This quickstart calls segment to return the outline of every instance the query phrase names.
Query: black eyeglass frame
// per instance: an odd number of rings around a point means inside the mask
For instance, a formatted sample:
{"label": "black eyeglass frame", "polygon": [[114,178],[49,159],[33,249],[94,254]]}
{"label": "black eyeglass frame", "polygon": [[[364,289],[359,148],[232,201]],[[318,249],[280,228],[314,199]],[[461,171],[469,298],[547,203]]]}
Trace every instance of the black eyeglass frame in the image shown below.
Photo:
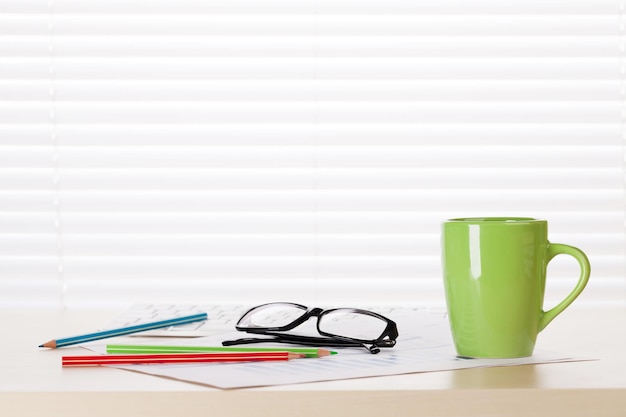
{"label": "black eyeglass frame", "polygon": [[[398,332],[396,323],[388,318],[372,311],[354,308],[335,308],[331,309],[309,308],[301,304],[286,302],[274,302],[259,305],[252,308],[242,315],[235,327],[239,331],[255,334],[271,336],[273,338],[244,338],[236,340],[223,342],[223,346],[263,342],[274,342],[333,347],[365,347],[372,353],[378,353],[381,347],[388,348],[395,346]],[[350,312],[374,317],[386,323],[385,328],[377,339],[365,339],[353,338],[322,331],[319,326],[321,321],[325,315],[338,312],[339,311]],[[240,325],[251,312],[273,305],[284,305],[294,307],[303,311],[302,315],[286,325],[269,327],[248,327]],[[326,337],[305,336],[286,333],[281,333],[294,329],[313,317],[317,317],[316,328],[319,334]]]}

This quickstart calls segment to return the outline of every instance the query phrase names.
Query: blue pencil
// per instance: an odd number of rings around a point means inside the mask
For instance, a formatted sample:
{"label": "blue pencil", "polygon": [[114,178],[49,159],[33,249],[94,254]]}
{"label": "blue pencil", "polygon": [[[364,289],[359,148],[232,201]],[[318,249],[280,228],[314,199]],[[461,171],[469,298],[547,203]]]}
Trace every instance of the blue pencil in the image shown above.
{"label": "blue pencil", "polygon": [[55,348],[107,338],[145,331],[160,328],[206,320],[208,315],[205,313],[199,313],[197,314],[147,323],[140,324],[121,328],[102,331],[83,335],[52,340],[42,344],[38,347]]}

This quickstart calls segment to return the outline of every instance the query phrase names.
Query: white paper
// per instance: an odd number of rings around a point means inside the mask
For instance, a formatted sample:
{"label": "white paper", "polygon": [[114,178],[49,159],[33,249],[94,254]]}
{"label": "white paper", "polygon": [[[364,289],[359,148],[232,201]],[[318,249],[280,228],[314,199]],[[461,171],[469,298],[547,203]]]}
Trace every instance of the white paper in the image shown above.
{"label": "white paper", "polygon": [[[236,388],[291,384],[379,376],[485,367],[506,366],[584,360],[557,353],[536,351],[532,357],[509,359],[463,359],[457,357],[452,342],[447,318],[441,313],[431,313],[424,311],[416,311],[400,316],[386,315],[397,323],[400,335],[394,348],[382,348],[379,354],[372,354],[362,348],[328,348],[340,353],[331,356],[274,362],[222,363],[171,365],[131,365],[114,367],[220,388]],[[201,346],[221,346],[221,341],[251,336],[241,332],[230,332],[201,338],[180,340],[178,344]],[[105,353],[107,345],[90,345],[85,347],[96,352]],[[265,346],[294,347],[285,344],[259,344],[243,346]],[[171,339],[162,344],[172,345]],[[140,344],[145,343],[139,339],[135,343]]]}

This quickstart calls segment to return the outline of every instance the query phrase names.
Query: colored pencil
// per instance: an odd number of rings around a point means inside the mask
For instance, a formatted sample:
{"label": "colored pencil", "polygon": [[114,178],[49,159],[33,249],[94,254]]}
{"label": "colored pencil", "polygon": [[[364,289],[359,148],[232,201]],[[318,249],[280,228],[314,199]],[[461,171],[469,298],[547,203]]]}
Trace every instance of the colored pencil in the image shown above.
{"label": "colored pencil", "polygon": [[208,315],[204,313],[197,314],[169,319],[140,324],[116,329],[107,330],[76,336],[52,340],[42,344],[38,347],[55,348],[81,343],[134,333],[160,328],[206,320]]}
{"label": "colored pencil", "polygon": [[62,366],[66,367],[73,366],[127,365],[144,364],[178,364],[201,363],[230,362],[271,361],[284,361],[303,357],[303,354],[287,352],[281,352],[232,353],[203,353],[151,354],[143,355],[139,354],[127,355],[110,355],[62,356]]}
{"label": "colored pencil", "polygon": [[172,353],[227,352],[253,353],[254,352],[288,352],[304,354],[306,358],[314,358],[337,354],[337,352],[324,349],[314,348],[278,348],[256,347],[234,347],[212,346],[179,346],[157,345],[131,345],[109,344],[106,349],[109,354],[131,354]]}

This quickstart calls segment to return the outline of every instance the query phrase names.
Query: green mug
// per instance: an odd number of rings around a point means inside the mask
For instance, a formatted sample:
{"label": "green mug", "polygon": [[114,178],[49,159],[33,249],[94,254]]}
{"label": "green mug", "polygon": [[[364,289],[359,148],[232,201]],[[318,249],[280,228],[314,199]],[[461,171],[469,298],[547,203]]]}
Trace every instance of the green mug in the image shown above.
{"label": "green mug", "polygon": [[[590,266],[588,258],[580,249],[567,245],[550,243],[547,237],[548,221],[529,218],[462,218],[445,221],[442,228],[442,266],[448,315],[456,351],[459,356],[474,358],[509,358],[532,356],[537,335],[542,330],[580,295],[589,280]],[[558,254],[565,254],[575,257],[580,267],[580,274],[576,286],[562,302],[545,312],[543,308],[547,264]]]}

